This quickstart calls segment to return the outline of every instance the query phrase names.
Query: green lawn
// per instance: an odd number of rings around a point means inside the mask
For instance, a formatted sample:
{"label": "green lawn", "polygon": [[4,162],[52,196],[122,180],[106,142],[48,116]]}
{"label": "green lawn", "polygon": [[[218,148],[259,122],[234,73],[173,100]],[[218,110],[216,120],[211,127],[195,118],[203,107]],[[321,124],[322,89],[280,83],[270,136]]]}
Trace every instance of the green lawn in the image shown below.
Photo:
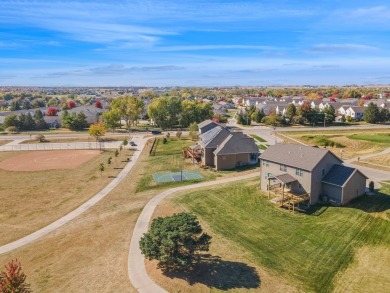
{"label": "green lawn", "polygon": [[373,196],[360,198],[347,207],[329,207],[313,208],[312,213],[304,214],[294,214],[276,207],[263,196],[258,189],[258,180],[253,180],[245,183],[237,183],[213,189],[195,191],[172,199],[173,203],[183,206],[193,212],[206,222],[213,232],[236,243],[249,252],[253,261],[284,277],[300,289],[306,292],[332,292],[334,278],[338,272],[347,268],[353,259],[356,249],[367,245],[390,246],[390,187],[385,187],[383,193]]}
{"label": "green lawn", "polygon": [[251,134],[251,136],[255,139],[260,142],[267,142],[267,140],[266,140],[261,137],[257,135]]}
{"label": "green lawn", "polygon": [[[158,138],[151,156],[147,158],[148,167],[144,169],[143,175],[137,186],[137,192],[139,192],[150,189],[172,187],[194,183],[200,180],[190,180],[179,182],[174,182],[158,184],[158,185],[153,181],[152,174],[157,173],[174,172],[178,172],[181,170],[198,170],[199,168],[197,165],[183,159],[182,148],[187,147],[196,143],[187,137],[182,137],[181,139],[171,136],[166,144],[163,143],[163,138]],[[205,180],[215,179],[216,176],[206,171],[201,171],[202,174],[206,176]]]}
{"label": "green lawn", "polygon": [[390,144],[390,134],[388,133],[376,133],[376,134],[369,135],[371,134],[355,134],[348,136],[348,138],[358,140],[362,140],[377,143],[381,143]]}
{"label": "green lawn", "polygon": [[258,145],[259,149],[261,150],[265,150],[269,147],[265,146],[267,145],[262,144]]}

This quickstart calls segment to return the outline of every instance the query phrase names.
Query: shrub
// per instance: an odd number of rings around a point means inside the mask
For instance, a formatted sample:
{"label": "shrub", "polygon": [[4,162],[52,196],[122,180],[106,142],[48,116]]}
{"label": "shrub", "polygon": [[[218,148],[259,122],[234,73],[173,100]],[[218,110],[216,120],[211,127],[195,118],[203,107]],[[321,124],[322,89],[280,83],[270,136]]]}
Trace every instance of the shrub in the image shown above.
{"label": "shrub", "polygon": [[41,143],[46,142],[45,136],[41,134],[37,135],[36,134],[35,138],[37,141]]}
{"label": "shrub", "polygon": [[17,260],[11,260],[5,267],[6,271],[0,273],[0,292],[5,293],[28,293],[32,292],[28,283],[26,283],[26,275],[22,271],[21,263]]}
{"label": "shrub", "polygon": [[9,133],[16,133],[17,131],[17,127],[15,126],[10,126],[6,128],[6,131]]}
{"label": "shrub", "polygon": [[163,142],[163,144],[166,144],[168,141],[166,137],[164,137]]}
{"label": "shrub", "polygon": [[375,182],[371,181],[369,183],[369,189],[372,193],[374,190],[374,183]]}

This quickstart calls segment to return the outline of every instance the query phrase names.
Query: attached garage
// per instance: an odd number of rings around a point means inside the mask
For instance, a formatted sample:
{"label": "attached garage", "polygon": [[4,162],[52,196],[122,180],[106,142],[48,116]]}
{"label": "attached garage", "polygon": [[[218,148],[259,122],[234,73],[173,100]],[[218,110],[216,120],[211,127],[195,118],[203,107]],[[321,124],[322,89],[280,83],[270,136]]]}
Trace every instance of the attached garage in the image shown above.
{"label": "attached garage", "polygon": [[347,203],[351,200],[355,198],[364,194],[366,186],[366,179],[369,179],[357,169],[348,167],[341,165],[334,165],[324,178],[323,177],[322,184],[322,194],[328,197],[329,201],[333,202],[337,204],[343,205]]}

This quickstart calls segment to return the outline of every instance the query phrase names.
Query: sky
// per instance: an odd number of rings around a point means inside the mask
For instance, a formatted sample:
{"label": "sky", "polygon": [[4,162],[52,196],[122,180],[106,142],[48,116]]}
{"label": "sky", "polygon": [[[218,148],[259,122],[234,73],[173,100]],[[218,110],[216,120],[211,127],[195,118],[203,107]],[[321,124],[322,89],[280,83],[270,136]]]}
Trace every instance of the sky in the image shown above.
{"label": "sky", "polygon": [[314,1],[282,0],[237,1],[227,0],[125,0],[121,1],[85,0],[0,0],[0,85],[5,86],[215,86],[244,86],[390,84],[390,5],[389,1],[333,0],[318,0]]}

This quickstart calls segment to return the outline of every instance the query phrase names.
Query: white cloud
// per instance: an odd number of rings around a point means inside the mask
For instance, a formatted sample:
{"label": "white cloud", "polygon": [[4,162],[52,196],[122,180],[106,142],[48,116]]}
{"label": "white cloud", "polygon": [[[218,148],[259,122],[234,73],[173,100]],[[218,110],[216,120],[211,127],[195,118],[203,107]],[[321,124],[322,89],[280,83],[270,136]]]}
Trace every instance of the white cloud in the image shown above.
{"label": "white cloud", "polygon": [[160,47],[155,50],[158,51],[190,51],[211,50],[224,50],[232,49],[253,50],[271,50],[274,48],[270,46],[243,45],[189,45],[187,46],[180,46]]}
{"label": "white cloud", "polygon": [[358,44],[319,44],[312,46],[310,49],[305,51],[307,53],[342,53],[359,52],[363,52],[379,50],[380,48],[374,46]]}

